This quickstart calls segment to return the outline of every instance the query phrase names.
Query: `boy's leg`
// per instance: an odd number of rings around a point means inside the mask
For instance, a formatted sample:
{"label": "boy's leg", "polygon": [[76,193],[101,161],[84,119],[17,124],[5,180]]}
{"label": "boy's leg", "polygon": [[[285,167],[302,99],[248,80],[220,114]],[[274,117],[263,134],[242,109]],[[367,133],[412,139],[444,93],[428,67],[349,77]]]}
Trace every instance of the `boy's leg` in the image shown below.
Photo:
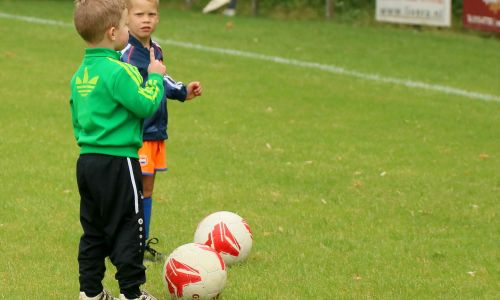
{"label": "boy's leg", "polygon": [[101,255],[105,253],[102,249],[106,247],[103,243],[104,238],[99,238],[88,233],[90,228],[82,223],[82,227],[86,228],[80,240],[78,260],[79,262],[79,271],[80,275],[79,279],[80,283],[80,291],[85,292],[88,297],[94,297],[103,291],[102,281],[105,271],[105,263],[104,263],[106,255]]}
{"label": "boy's leg", "polygon": [[146,241],[150,235],[150,227],[152,212],[152,207],[153,201],[152,197],[155,184],[156,172],[167,171],[166,152],[166,141],[162,140],[157,140],[155,141],[144,141],[143,147],[139,151],[140,160],[143,177],[144,199],[144,208],[146,231]]}
{"label": "boy's leg", "polygon": [[152,248],[151,245],[158,243],[158,238],[153,238],[149,239],[150,233],[150,226],[151,222],[153,201],[152,197],[155,183],[156,172],[161,171],[167,171],[166,156],[166,142],[163,140],[157,140],[153,141],[144,141],[143,145],[139,151],[140,163],[141,167],[144,192],[144,197],[143,201],[144,211],[145,237],[147,241],[145,247],[146,252],[152,255],[154,262],[164,257],[163,254]]}
{"label": "boy's leg", "polygon": [[154,187],[155,175],[156,174],[150,175],[145,175],[143,174],[142,178],[143,182],[144,192],[144,197],[143,201],[144,207],[144,213],[145,235],[145,239],[148,240],[149,238],[149,232],[152,210],[152,195]]}
{"label": "boy's leg", "polygon": [[223,14],[231,17],[235,15],[236,13],[237,0],[231,0],[231,1],[228,6],[224,11]]}
{"label": "boy's leg", "polygon": [[145,236],[146,241],[149,237],[149,229],[152,211],[152,195],[153,193],[156,170],[158,141],[144,141],[143,145],[138,151],[140,159],[140,164],[142,173],[142,177],[144,196],[143,202],[144,208]]}
{"label": "boy's leg", "polygon": [[[84,240],[91,245],[81,245],[79,259],[80,263],[82,291],[91,297],[86,286],[92,285],[93,290],[102,289],[101,281],[104,274],[104,257],[109,255],[112,262],[117,268],[116,276],[121,288],[139,291],[139,286],[145,282],[145,268],[142,263],[143,255],[144,236],[142,203],[141,199],[142,187],[141,173],[138,160],[129,158],[94,154],[80,156],[77,169],[80,193],[90,195],[89,201],[83,202],[81,212],[82,226],[84,226]],[[90,270],[93,263],[95,270]],[[92,224],[91,230],[87,225]]]}
{"label": "boy's leg", "polygon": [[83,234],[80,240],[78,260],[79,264],[79,271],[80,291],[85,292],[88,297],[94,297],[103,291],[102,281],[105,271],[105,257],[109,254],[105,235],[102,226],[102,216],[100,210],[101,205],[99,191],[103,186],[104,182],[99,180],[104,174],[95,171],[102,168],[98,166],[107,163],[101,160],[98,156],[90,155],[83,155],[78,159],[77,166],[77,182],[81,198],[80,207],[80,220],[83,230]]}
{"label": "boy's leg", "polygon": [[111,248],[110,259],[117,269],[116,278],[119,283],[121,293],[131,299],[140,296],[139,286],[146,282],[145,269],[143,263],[145,239],[144,216],[142,198],[142,179],[140,166],[138,160],[129,158],[124,158],[118,178],[118,186],[115,197],[121,200],[115,204],[115,210],[122,211],[123,217],[119,220],[121,225],[116,228],[116,233]]}

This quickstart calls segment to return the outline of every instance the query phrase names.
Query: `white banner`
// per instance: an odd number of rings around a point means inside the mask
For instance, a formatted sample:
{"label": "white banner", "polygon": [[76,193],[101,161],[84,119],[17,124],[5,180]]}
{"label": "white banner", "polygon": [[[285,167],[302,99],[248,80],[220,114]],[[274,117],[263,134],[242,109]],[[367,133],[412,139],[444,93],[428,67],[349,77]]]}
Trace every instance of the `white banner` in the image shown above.
{"label": "white banner", "polygon": [[400,23],[423,25],[444,26],[451,26],[451,0],[377,0],[376,5],[376,20],[378,21]]}

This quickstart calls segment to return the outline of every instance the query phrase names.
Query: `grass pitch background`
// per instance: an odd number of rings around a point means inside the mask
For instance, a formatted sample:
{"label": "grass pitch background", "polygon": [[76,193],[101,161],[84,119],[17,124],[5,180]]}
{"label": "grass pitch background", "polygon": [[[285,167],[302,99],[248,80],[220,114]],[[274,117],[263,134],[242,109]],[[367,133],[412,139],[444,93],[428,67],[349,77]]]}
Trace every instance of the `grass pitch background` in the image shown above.
{"label": "grass pitch background", "polygon": [[[172,76],[181,81],[201,80],[205,95],[191,103],[169,102],[170,116],[168,154],[170,171],[157,177],[151,234],[161,239],[157,249],[167,253],[192,239],[197,223],[206,215],[217,210],[235,211],[247,219],[254,232],[254,247],[247,263],[230,268],[223,299],[498,299],[500,295],[500,161],[500,104],[353,78],[310,69],[164,45],[167,68]],[[0,151],[2,155],[0,178],[0,299],[76,299],[78,292],[77,246],[81,230],[78,218],[79,200],[74,174],[78,150],[73,139],[68,102],[70,77],[81,61],[84,45],[73,29],[0,18]],[[451,86],[500,96],[500,43],[496,40],[441,31],[417,31],[380,27],[363,27],[320,22],[287,22],[249,18],[231,18],[234,26],[228,30],[226,17],[163,9],[156,37],[334,65],[358,71]],[[72,22],[72,2],[26,1],[0,1],[0,12]],[[162,265],[150,266],[146,288],[163,300],[168,298],[161,279]],[[110,265],[104,284],[115,293],[114,268]]]}

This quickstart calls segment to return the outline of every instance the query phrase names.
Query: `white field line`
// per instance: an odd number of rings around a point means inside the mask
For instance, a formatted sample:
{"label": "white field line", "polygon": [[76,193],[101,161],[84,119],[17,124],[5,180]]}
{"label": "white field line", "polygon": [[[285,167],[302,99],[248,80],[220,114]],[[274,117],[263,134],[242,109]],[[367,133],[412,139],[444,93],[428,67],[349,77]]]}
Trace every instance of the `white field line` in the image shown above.
{"label": "white field line", "polygon": [[[214,47],[168,39],[156,39],[159,43],[185,48],[214,53],[234,56],[266,61],[305,68],[320,70],[332,73],[361,79],[371,81],[385,83],[416,89],[432,91],[474,99],[488,101],[500,102],[500,96],[488,94],[437,84],[431,84],[423,82],[384,76],[377,74],[373,74],[350,70],[337,66],[304,61],[244,51]],[[54,20],[11,14],[0,12],[0,18],[13,19],[30,23],[64,27],[73,27],[73,24]]]}

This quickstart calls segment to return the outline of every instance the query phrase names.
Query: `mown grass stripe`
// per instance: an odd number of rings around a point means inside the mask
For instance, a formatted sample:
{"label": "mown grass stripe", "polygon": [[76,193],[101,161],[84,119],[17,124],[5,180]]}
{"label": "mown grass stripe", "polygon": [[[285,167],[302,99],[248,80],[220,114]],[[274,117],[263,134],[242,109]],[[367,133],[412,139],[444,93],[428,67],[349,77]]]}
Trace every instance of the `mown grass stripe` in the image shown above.
{"label": "mown grass stripe", "polygon": [[[419,81],[407,80],[394,77],[389,77],[378,74],[366,73],[347,69],[338,66],[298,60],[263,54],[237,50],[214,47],[168,39],[162,39],[156,38],[156,41],[173,46],[220,54],[266,61],[305,68],[321,70],[335,74],[357,78],[364,80],[396,85],[400,86],[404,86],[408,88],[425,90],[464,97],[472,99],[487,101],[500,102],[500,96],[491,94],[482,93],[444,85],[427,83]],[[72,27],[72,24],[60,21],[26,16],[9,14],[0,12],[0,17],[3,18],[19,20],[31,23],[67,27]]]}

